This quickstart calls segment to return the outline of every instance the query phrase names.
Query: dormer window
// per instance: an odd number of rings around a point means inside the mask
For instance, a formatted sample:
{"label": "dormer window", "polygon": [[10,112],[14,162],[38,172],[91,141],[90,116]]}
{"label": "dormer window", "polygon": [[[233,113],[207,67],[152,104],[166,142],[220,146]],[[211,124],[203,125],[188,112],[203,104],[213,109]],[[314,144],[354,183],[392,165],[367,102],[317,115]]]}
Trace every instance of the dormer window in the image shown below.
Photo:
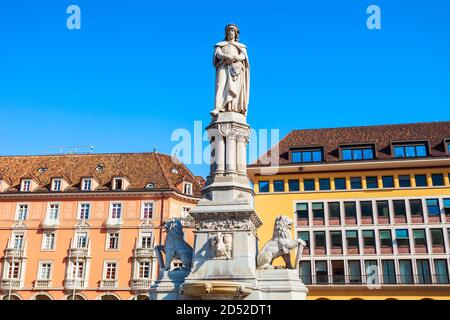
{"label": "dormer window", "polygon": [[450,138],[446,138],[448,139],[444,139],[445,150],[446,154],[450,154]]}
{"label": "dormer window", "polygon": [[53,179],[52,184],[52,191],[61,191],[62,181],[61,179]]}
{"label": "dormer window", "polygon": [[410,143],[397,143],[393,144],[393,154],[395,158],[406,158],[425,157],[428,155],[428,151],[427,143],[423,142],[412,142]]}
{"label": "dormer window", "polygon": [[121,178],[115,178],[114,181],[114,190],[122,190],[123,188],[123,179]]}
{"label": "dormer window", "polygon": [[183,186],[183,193],[190,195],[192,195],[192,183],[189,183],[185,182]]}
{"label": "dormer window", "polygon": [[92,189],[92,179],[90,178],[83,178],[82,180],[81,187],[82,191],[91,191]]}
{"label": "dormer window", "polygon": [[304,148],[300,149],[292,149],[290,155],[292,164],[293,163],[303,163],[322,162],[323,160],[323,149],[321,148]]}
{"label": "dormer window", "polygon": [[374,159],[374,150],[373,146],[367,145],[356,145],[354,146],[341,146],[340,150],[341,160],[348,161],[366,160],[370,160]]}
{"label": "dormer window", "polygon": [[21,191],[24,192],[30,192],[31,190],[31,180],[29,179],[24,179],[23,181],[22,179],[21,187]]}

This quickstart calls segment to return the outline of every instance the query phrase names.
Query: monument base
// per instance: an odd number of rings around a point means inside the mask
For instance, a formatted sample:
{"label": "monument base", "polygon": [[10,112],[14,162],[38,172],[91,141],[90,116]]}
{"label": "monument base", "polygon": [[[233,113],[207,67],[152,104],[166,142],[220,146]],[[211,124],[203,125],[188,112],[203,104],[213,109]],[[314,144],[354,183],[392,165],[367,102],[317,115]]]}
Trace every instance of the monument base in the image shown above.
{"label": "monument base", "polygon": [[183,270],[175,270],[171,271],[161,271],[158,280],[151,286],[150,291],[150,300],[180,300],[180,286],[184,283],[185,279],[189,273],[189,271]]}

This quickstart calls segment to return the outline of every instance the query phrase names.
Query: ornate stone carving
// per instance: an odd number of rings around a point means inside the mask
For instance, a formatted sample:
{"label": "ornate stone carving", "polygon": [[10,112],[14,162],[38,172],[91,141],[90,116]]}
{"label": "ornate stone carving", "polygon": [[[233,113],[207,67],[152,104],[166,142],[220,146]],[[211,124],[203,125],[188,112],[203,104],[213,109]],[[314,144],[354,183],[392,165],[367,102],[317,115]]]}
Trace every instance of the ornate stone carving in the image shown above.
{"label": "ornate stone carving", "polygon": [[89,223],[85,220],[84,219],[79,221],[75,224],[75,228],[80,229],[85,229],[90,227]]}
{"label": "ornate stone carving", "polygon": [[211,253],[213,257],[214,258],[216,258],[221,259],[219,258],[231,259],[232,257],[233,237],[231,233],[226,233],[218,232],[214,234],[213,234],[210,239],[211,247]]}
{"label": "ornate stone carving", "polygon": [[273,235],[272,239],[266,243],[257,257],[257,267],[260,269],[273,269],[272,263],[274,259],[281,256],[284,259],[287,269],[295,269],[292,265],[290,251],[297,248],[297,253],[296,266],[300,258],[301,251],[306,244],[303,240],[299,239],[295,240],[291,237],[293,221],[289,217],[280,215],[275,220]]}
{"label": "ornate stone carving", "polygon": [[26,229],[26,225],[23,220],[21,220],[16,222],[12,225],[12,229]]}
{"label": "ornate stone carving", "polygon": [[139,227],[144,228],[153,228],[154,226],[154,224],[150,221],[152,220],[146,219],[140,223],[139,226]]}

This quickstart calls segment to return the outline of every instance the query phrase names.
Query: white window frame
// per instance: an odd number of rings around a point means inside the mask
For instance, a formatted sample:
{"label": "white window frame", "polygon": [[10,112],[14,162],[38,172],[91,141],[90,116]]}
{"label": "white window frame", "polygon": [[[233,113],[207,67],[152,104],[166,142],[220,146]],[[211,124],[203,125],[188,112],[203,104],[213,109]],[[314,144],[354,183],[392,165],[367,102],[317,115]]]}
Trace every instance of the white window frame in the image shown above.
{"label": "white window frame", "polygon": [[[154,243],[154,235],[152,230],[140,230],[139,235],[138,241],[139,247],[140,248],[152,248]],[[144,247],[142,246],[142,242],[143,238],[148,236],[149,234],[150,238],[150,246],[148,247]]]}
{"label": "white window frame", "polygon": [[[113,179],[113,190],[124,190],[124,178],[121,177],[117,177]],[[116,184],[119,179],[121,182],[121,188],[117,188],[116,185]]]}
{"label": "white window frame", "polygon": [[[25,221],[27,220],[30,206],[29,203],[18,203],[16,207],[16,211],[15,218],[16,221]],[[21,206],[25,206],[27,207],[26,211],[26,215],[25,219],[19,219],[19,214]]]}
{"label": "white window frame", "polygon": [[[54,191],[62,191],[62,179],[60,178],[56,178],[52,179],[52,185],[51,190]],[[56,188],[57,183],[59,183],[58,188]]]}
{"label": "white window frame", "polygon": [[[70,264],[69,279],[74,280],[75,280],[75,278],[79,280],[86,280],[87,272],[87,261],[80,260],[76,261],[72,261],[71,259]],[[78,275],[78,268],[76,268],[76,264],[83,266],[81,274],[81,276]],[[75,275],[76,272],[76,277]]]}
{"label": "white window frame", "polygon": [[[91,203],[89,202],[79,202],[78,207],[77,219],[80,220],[89,220],[91,216]],[[81,215],[83,208],[84,205],[88,205],[89,206],[88,210],[89,214],[88,213],[88,218],[82,218]]]}
{"label": "white window frame", "polygon": [[[102,279],[105,280],[118,280],[119,270],[119,261],[117,260],[105,260],[104,263],[103,268],[103,272]],[[115,277],[113,278],[108,278],[106,277],[108,264],[115,264]]]}
{"label": "white window frame", "polygon": [[[141,206],[141,220],[151,220],[155,218],[155,201],[142,201]],[[145,218],[144,214],[145,212],[145,206],[149,204],[151,204],[152,208],[152,217],[150,218]]]}
{"label": "white window frame", "polygon": [[[181,209],[181,215],[179,215],[183,218],[187,217],[186,213],[187,213],[193,209],[193,207],[189,206],[182,206]],[[188,209],[188,212],[185,212],[185,209]]]}
{"label": "white window frame", "polygon": [[[183,193],[188,195],[192,195],[193,193],[193,184],[190,182],[183,182]],[[189,190],[187,190],[187,187],[189,187]],[[190,192],[187,192],[188,191]]]}
{"label": "white window frame", "polygon": [[[56,245],[56,233],[55,231],[52,231],[48,232],[43,232],[42,236],[41,251],[55,251]],[[54,234],[53,243],[53,247],[51,248],[50,249],[45,247],[46,241],[46,235],[49,234]]]}
{"label": "white window frame", "polygon": [[[150,280],[152,275],[152,264],[150,260],[145,260],[141,261],[137,261],[136,264],[136,273],[137,279],[146,280]],[[141,265],[144,263],[148,264],[148,277],[141,277]]]}
{"label": "white window frame", "polygon": [[[81,231],[77,230],[74,234],[74,242],[75,248],[82,249],[87,249],[89,245],[89,233],[86,231]],[[80,238],[81,240],[81,235],[85,236],[85,241],[84,246],[79,246]]]}
{"label": "white window frame", "polygon": [[[51,260],[39,260],[39,265],[36,279],[39,280],[51,280],[53,276],[53,268],[54,270],[53,261]],[[43,265],[48,264],[51,266],[50,267],[48,275],[48,278],[45,278],[41,277],[42,273]]]}
{"label": "white window frame", "polygon": [[[52,221],[58,221],[60,216],[60,214],[61,204],[58,202],[52,202],[48,203],[46,218],[47,220]],[[52,218],[50,217],[51,207],[53,206],[56,205],[58,209],[57,210],[57,216],[56,218]]]}
{"label": "white window frame", "polygon": [[[31,192],[32,180],[30,179],[23,179],[21,182],[21,191],[24,192]],[[24,187],[27,186],[27,188]]]}
{"label": "white window frame", "polygon": [[[105,246],[105,250],[110,251],[119,251],[120,249],[120,242],[121,238],[120,231],[115,229],[113,230],[107,230],[106,241]],[[117,248],[110,248],[109,246],[111,237],[109,236],[113,233],[117,233],[118,234],[117,241]]]}
{"label": "white window frame", "polygon": [[[25,232],[21,231],[13,231],[11,237],[11,242],[10,244],[11,248],[20,249],[18,250],[23,250],[25,245],[26,238],[25,236]],[[15,243],[16,245],[16,236],[22,236],[21,242],[21,246],[16,248]]]}
{"label": "white window frame", "polygon": [[12,279],[21,280],[22,278],[22,274],[23,262],[20,260],[15,260],[14,262],[14,266],[16,263],[18,267],[17,268],[18,272],[17,273],[17,277],[14,277],[14,271],[11,272],[11,276],[13,277],[10,277],[10,272],[13,261],[6,261],[5,265],[5,269],[4,278],[7,279]]}
{"label": "white window frame", "polygon": [[[92,191],[92,178],[83,178],[81,182],[81,190],[84,191]],[[89,188],[86,188],[85,185],[88,180],[89,182]]]}
{"label": "white window frame", "polygon": [[[123,203],[121,202],[114,201],[110,202],[109,218],[111,219],[122,219],[123,217]],[[114,205],[118,205],[116,204],[120,205],[120,217],[114,217],[112,216],[113,212]]]}

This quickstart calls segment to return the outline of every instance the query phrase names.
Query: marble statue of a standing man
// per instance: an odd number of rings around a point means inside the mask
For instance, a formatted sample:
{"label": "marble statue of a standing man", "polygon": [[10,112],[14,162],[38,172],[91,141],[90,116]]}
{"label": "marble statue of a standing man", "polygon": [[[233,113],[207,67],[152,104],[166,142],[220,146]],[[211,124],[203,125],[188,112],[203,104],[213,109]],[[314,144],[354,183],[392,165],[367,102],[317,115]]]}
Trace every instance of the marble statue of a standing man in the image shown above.
{"label": "marble statue of a standing man", "polygon": [[249,98],[249,65],[246,46],[238,42],[239,38],[239,29],[235,24],[230,24],[225,27],[225,40],[217,43],[214,48],[213,64],[216,69],[215,104],[214,109],[211,113],[215,117],[221,112],[237,112],[246,115]]}

